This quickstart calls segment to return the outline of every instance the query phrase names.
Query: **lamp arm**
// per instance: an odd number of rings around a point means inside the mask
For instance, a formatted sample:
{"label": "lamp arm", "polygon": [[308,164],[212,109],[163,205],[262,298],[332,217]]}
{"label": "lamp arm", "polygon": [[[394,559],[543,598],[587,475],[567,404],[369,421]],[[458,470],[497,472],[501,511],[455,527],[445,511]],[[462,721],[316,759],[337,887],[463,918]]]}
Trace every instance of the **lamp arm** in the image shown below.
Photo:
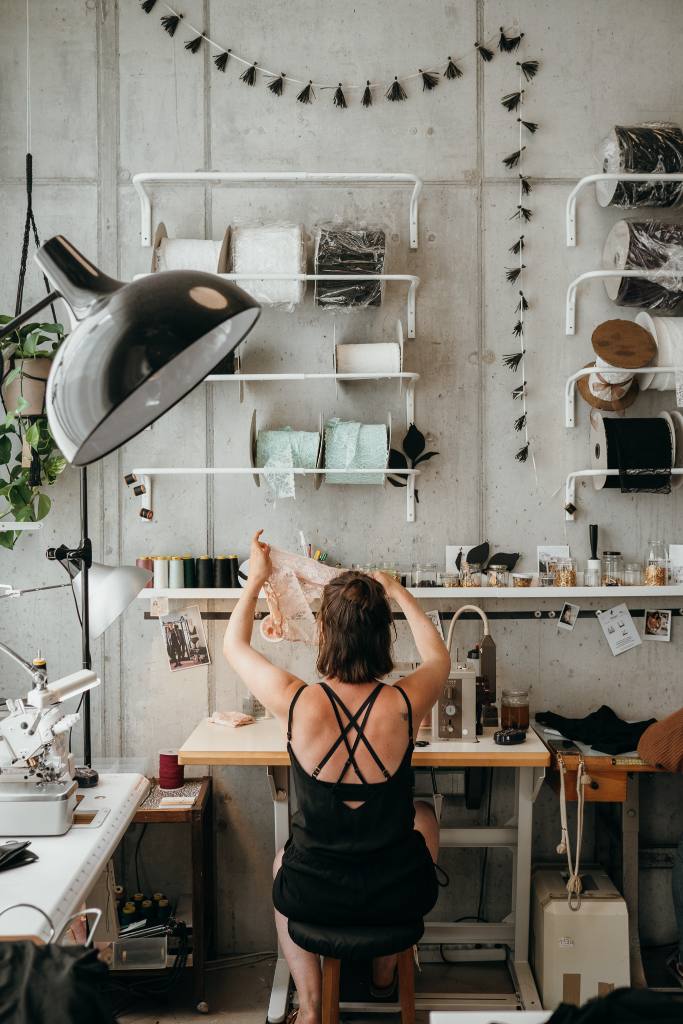
{"label": "lamp arm", "polygon": [[41,300],[27,310],[17,316],[7,324],[0,326],[0,340],[13,332],[31,319],[38,312],[58,299],[62,298],[60,291],[53,290]]}
{"label": "lamp arm", "polygon": [[11,648],[7,645],[0,641],[0,650],[10,657],[32,677],[40,689],[47,682],[47,673],[42,669],[38,669],[27,661]]}

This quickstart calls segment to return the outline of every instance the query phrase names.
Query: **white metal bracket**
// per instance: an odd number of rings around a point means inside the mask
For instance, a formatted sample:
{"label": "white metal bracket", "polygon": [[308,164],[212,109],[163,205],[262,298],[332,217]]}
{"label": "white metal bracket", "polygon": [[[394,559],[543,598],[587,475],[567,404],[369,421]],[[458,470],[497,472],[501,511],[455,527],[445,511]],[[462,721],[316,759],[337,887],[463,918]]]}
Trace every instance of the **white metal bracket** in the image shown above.
{"label": "white metal bracket", "polygon": [[[605,476],[619,476],[619,469],[587,469],[571,473],[567,476],[565,486],[565,515],[566,521],[574,521],[577,509],[576,500],[576,480],[582,478],[591,478]],[[653,475],[658,473],[676,475],[683,475],[683,468],[664,468],[658,469],[654,468],[650,471]]]}
{"label": "white metal bracket", "polygon": [[[576,384],[579,379],[589,376],[598,371],[593,367],[586,367],[577,371],[568,378],[565,385],[565,427],[570,428],[575,427],[575,412]],[[630,369],[611,366],[607,368],[602,368],[604,372],[621,372],[639,375],[673,373],[683,372],[683,367],[667,366],[650,366]]]}
{"label": "white metal bracket", "polygon": [[617,277],[622,278],[640,278],[648,280],[654,280],[664,277],[671,278],[671,271],[661,270],[598,270],[586,272],[578,276],[568,287],[566,295],[566,335],[575,335],[575,311],[577,291],[578,287],[586,281],[594,279],[601,279]]}
{"label": "white metal bracket", "polygon": [[654,180],[668,182],[683,181],[683,173],[679,172],[673,173],[597,173],[582,177],[569,194],[566,205],[566,246],[571,247],[576,246],[576,201],[579,193],[587,185],[603,181],[622,181],[626,182],[649,181]]}

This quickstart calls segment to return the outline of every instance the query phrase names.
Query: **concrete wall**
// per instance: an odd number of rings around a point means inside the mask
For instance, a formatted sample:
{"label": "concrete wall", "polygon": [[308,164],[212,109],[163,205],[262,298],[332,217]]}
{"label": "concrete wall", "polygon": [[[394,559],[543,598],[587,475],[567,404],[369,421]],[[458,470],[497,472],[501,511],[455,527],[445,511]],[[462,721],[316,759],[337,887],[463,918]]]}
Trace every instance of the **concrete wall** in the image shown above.
{"label": "concrete wall", "polygon": [[[389,82],[396,70],[451,52],[463,54],[464,79],[423,95],[413,81],[409,103],[335,111],[328,93],[309,106],[240,84],[234,66],[221,76],[205,49],[195,57],[183,50],[187,28],[170,40],[133,0],[33,1],[32,61],[34,203],[42,237],[61,231],[108,272],[127,278],[149,267],[149,251],[140,249],[138,208],[130,177],[140,170],[263,169],[413,171],[425,178],[418,252],[408,252],[406,193],[393,188],[163,188],[154,192],[154,221],[164,220],[171,236],[221,238],[226,225],[278,220],[302,222],[310,232],[327,220],[385,224],[392,270],[419,273],[418,340],[407,345],[407,367],[420,372],[416,419],[442,453],[423,474],[417,523],[406,525],[402,491],[299,487],[296,503],[275,503],[249,479],[158,483],[155,524],[145,526],[121,478],[133,465],[244,465],[251,412],[257,406],[261,423],[314,427],[319,412],[402,423],[403,404],[390,387],[360,388],[336,397],[331,387],[271,386],[249,389],[241,407],[232,386],[203,385],[153,428],[91,470],[92,531],[98,558],[127,563],[143,552],[246,552],[249,535],[259,525],[278,546],[295,547],[300,528],[342,562],[443,561],[446,543],[488,538],[494,546],[523,552],[523,567],[533,567],[537,543],[569,543],[579,559],[587,556],[587,522],[600,522],[602,545],[640,558],[650,536],[680,541],[680,495],[624,497],[581,490],[581,517],[566,526],[561,489],[566,472],[588,464],[586,411],[572,433],[561,422],[564,377],[589,359],[591,329],[616,312],[598,284],[581,295],[576,338],[563,336],[565,286],[579,271],[598,266],[602,240],[618,213],[599,210],[589,193],[579,203],[579,248],[564,248],[563,204],[574,180],[595,170],[598,141],[613,124],[661,118],[683,122],[678,40],[683,29],[683,8],[676,0],[576,2],[465,0],[416,4],[370,0],[356,9],[313,0],[282,4],[185,0],[185,19],[261,63],[310,77],[364,80],[369,70]],[[158,629],[137,603],[96,647],[104,685],[94,698],[96,745],[102,756],[139,757],[182,742],[194,722],[215,708],[240,707],[245,691],[221,659],[222,623],[209,623],[212,667],[172,677],[165,665]],[[592,620],[581,619],[573,635],[560,635],[549,621],[497,621],[495,631],[502,681],[532,686],[533,705],[581,715],[605,700],[624,716],[663,715],[680,705],[678,622],[671,645],[649,644],[614,661]],[[514,119],[500,107],[500,96],[517,88],[513,60],[501,56],[485,67],[469,49],[515,19],[526,33],[524,54],[543,60],[524,112],[542,126],[528,148],[535,218],[527,228],[529,415],[538,471],[514,461],[512,377],[500,358],[515,345],[511,333],[516,292],[503,278],[516,228],[507,219],[516,202],[514,176],[500,162],[515,145]],[[270,806],[262,770],[215,770],[221,950],[266,948],[274,943],[266,900],[272,848]],[[391,339],[403,294],[390,289],[380,310],[332,319],[307,302],[293,314],[265,312],[245,351],[249,369],[326,368],[336,328],[338,340]],[[0,146],[3,258],[0,274],[2,309],[12,308],[23,216],[25,27],[23,0],[3,4],[0,73],[3,114]],[[2,603],[2,635],[27,653],[40,643],[55,673],[71,670],[78,660],[78,636],[69,594],[65,591]],[[61,581],[58,570],[42,558],[47,543],[77,537],[77,476],[71,470],[53,488],[54,509],[41,533],[0,554],[0,579],[26,585]],[[648,789],[650,839],[669,842],[681,829],[679,780],[655,780]],[[453,881],[435,916],[471,913],[477,850],[444,857]],[[183,851],[168,857],[168,837],[148,836],[142,850],[147,873],[156,884],[182,886]],[[662,874],[642,918],[646,937],[666,942],[674,927]],[[555,799],[544,791],[536,807],[537,854],[552,855],[559,825]],[[492,856],[487,910],[493,915],[506,909],[505,861]],[[311,679],[309,655],[280,648],[274,654]],[[26,682],[5,662],[2,692],[19,695]],[[493,803],[494,819],[505,820],[510,785],[501,781]],[[649,397],[639,399],[639,415],[665,407]],[[461,630],[463,646],[478,635],[473,624]],[[41,293],[34,273],[25,301]],[[401,634],[399,655],[410,656],[410,642]],[[453,817],[468,817],[456,802]]]}

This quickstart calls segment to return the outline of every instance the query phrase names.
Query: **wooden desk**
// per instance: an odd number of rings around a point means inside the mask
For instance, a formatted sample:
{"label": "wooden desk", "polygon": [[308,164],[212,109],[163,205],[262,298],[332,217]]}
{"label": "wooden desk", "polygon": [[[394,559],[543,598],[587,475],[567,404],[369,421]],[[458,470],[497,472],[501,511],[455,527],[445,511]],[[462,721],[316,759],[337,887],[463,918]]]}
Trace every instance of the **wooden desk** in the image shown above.
{"label": "wooden desk", "polygon": [[[441,828],[440,839],[441,847],[506,847],[512,849],[514,870],[512,914],[504,921],[497,923],[474,923],[426,922],[424,942],[433,944],[458,943],[500,944],[510,948],[510,964],[515,989],[506,1005],[510,1009],[542,1010],[528,961],[531,853],[533,803],[551,756],[537,733],[530,729],[525,744],[513,747],[500,747],[493,742],[493,730],[488,728],[478,742],[448,741],[435,742],[415,749],[412,762],[415,769],[480,767],[509,768],[516,771],[515,813],[503,827]],[[261,766],[266,768],[274,810],[274,835],[275,851],[283,847],[289,835],[290,801],[289,764],[284,729],[276,719],[267,718],[240,729],[216,725],[205,719],[195,729],[179,750],[179,761],[184,764],[201,765]],[[286,962],[280,954],[276,966],[267,1019],[272,1024],[278,1024],[285,1019],[288,1004],[290,975]],[[418,997],[417,1008],[454,1007],[462,1005],[463,995],[425,992]],[[490,994],[466,996],[469,1005],[475,1000],[482,1009],[491,1004]],[[357,1012],[377,1008],[361,1004],[343,1004],[341,1008]],[[490,959],[490,953],[482,949],[482,959]],[[496,1007],[503,1005],[497,996]]]}

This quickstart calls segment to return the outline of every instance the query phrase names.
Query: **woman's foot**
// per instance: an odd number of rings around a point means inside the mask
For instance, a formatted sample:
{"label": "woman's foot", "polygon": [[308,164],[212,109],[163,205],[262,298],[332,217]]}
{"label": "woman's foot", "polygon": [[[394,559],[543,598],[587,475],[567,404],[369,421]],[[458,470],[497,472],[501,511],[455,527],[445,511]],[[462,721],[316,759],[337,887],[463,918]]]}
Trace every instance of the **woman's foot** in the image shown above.
{"label": "woman's foot", "polygon": [[389,998],[393,993],[397,983],[397,957],[393,955],[391,956],[379,957],[374,959],[372,968],[371,985],[371,993],[376,998]]}

